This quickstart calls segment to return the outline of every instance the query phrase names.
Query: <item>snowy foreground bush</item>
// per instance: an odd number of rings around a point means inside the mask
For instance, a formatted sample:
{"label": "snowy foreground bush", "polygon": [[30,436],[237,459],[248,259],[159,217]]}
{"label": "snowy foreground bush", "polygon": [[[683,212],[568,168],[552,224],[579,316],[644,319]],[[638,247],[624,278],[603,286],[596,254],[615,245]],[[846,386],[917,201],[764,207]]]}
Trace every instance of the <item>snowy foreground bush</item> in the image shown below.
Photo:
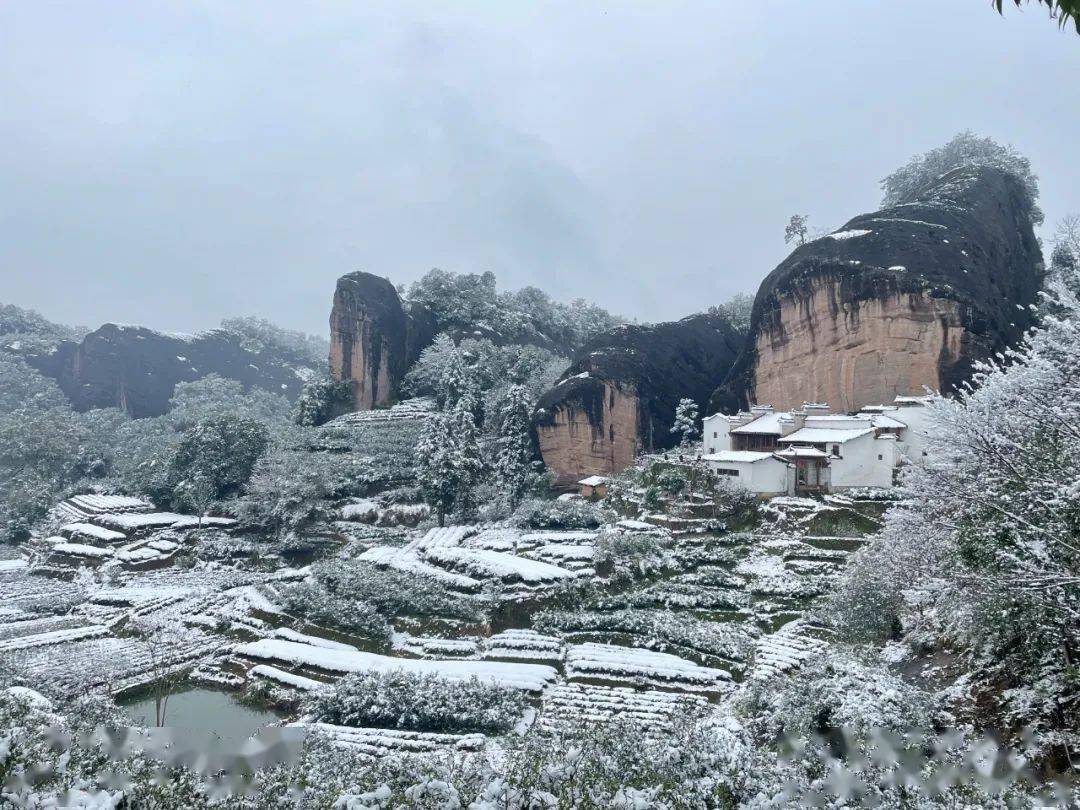
{"label": "snowy foreground bush", "polygon": [[832,601],[830,616],[842,635],[855,642],[876,643],[898,634],[915,649],[957,651],[965,670],[966,710],[979,727],[1031,730],[1051,770],[1074,769],[1080,750],[1080,679],[1077,668],[1080,633],[1080,382],[1080,300],[1065,284],[1056,284],[1055,299],[1044,304],[1041,327],[997,362],[978,367],[971,388],[954,399],[937,399],[929,406],[931,457],[946,461],[911,469],[904,479],[902,503],[889,512],[884,531],[856,555]]}
{"label": "snowy foreground bush", "polygon": [[497,733],[508,731],[520,720],[526,704],[519,690],[482,682],[476,677],[463,681],[449,681],[431,673],[419,673],[402,670],[364,672],[348,676],[339,681],[332,690],[316,693],[307,710],[321,722],[358,727],[391,728],[421,731],[460,733],[478,732]]}
{"label": "snowy foreground bush", "polygon": [[[925,758],[909,751],[889,765],[850,757],[842,774],[835,759],[809,753],[786,761],[731,718],[704,721],[689,714],[672,718],[671,731],[657,736],[636,723],[570,721],[548,734],[534,728],[523,735],[507,734],[498,745],[459,755],[391,755],[375,759],[314,732],[288,761],[249,771],[244,761],[232,762],[232,776],[219,777],[216,765],[198,774],[175,757],[167,763],[140,751],[139,739],[126,732],[105,734],[102,729],[121,720],[108,702],[85,698],[61,711],[30,690],[9,690],[0,694],[0,806],[35,808],[78,807],[178,810],[192,808],[319,808],[347,810],[366,808],[427,808],[431,810],[524,810],[536,808],[777,808],[802,806],[973,807],[1034,806],[1023,793],[993,795],[971,780],[971,771],[954,770],[935,782],[919,782]],[[892,751],[893,740],[879,736],[880,748]],[[199,766],[200,756],[185,761]]]}

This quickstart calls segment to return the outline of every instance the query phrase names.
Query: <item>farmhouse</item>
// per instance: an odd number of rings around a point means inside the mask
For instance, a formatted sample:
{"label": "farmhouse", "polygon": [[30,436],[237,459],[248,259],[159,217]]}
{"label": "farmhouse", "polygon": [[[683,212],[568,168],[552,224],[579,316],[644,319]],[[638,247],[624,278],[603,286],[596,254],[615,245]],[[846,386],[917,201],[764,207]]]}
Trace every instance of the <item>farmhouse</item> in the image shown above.
{"label": "farmhouse", "polygon": [[826,403],[806,403],[799,409],[783,413],[763,404],[731,416],[716,414],[703,419],[704,443],[703,461],[716,473],[734,478],[753,492],[764,495],[826,493],[861,487],[892,487],[895,469],[903,463],[921,463],[927,454],[925,440],[926,398],[898,396],[892,405],[870,406],[855,414],[833,414]]}

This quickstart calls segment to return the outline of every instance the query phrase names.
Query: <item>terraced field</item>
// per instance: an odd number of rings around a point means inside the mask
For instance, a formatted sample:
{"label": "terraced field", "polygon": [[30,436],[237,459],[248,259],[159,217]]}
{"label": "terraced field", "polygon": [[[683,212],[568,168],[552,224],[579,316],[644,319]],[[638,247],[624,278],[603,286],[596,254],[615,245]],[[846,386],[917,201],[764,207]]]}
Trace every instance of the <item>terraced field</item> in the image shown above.
{"label": "terraced field", "polygon": [[[591,531],[529,531],[500,526],[456,526],[426,531],[376,527],[346,519],[367,512],[342,510],[343,544],[327,548],[323,561],[358,559],[377,568],[435,584],[489,618],[478,623],[448,616],[395,618],[388,648],[288,612],[281,594],[311,572],[271,561],[196,562],[193,568],[171,564],[147,570],[113,555],[107,586],[74,575],[81,567],[101,564],[83,557],[60,561],[52,548],[0,561],[0,659],[24,673],[30,684],[59,691],[105,690],[115,694],[145,686],[163,667],[190,672],[194,681],[234,690],[265,683],[278,695],[300,699],[349,673],[400,668],[456,679],[478,678],[523,691],[539,728],[550,729],[570,720],[621,718],[661,734],[680,712],[701,713],[718,703],[744,678],[769,678],[799,666],[827,640],[810,615],[814,601],[827,591],[859,540],[852,528],[880,517],[879,504],[778,499],[769,505],[765,524],[754,533],[730,534],[672,530],[653,521],[628,521]],[[335,727],[294,716],[294,721],[372,757],[391,751],[472,750],[484,744],[484,737]],[[122,548],[167,528],[178,538],[177,547],[197,548],[199,543],[181,517],[142,511],[83,516],[91,527],[109,523],[122,539],[91,529],[70,527],[69,537],[94,540],[104,548]],[[614,539],[651,550],[649,560],[612,560],[605,556]],[[157,650],[132,628],[157,627]],[[829,526],[845,526],[845,535],[817,533]]]}

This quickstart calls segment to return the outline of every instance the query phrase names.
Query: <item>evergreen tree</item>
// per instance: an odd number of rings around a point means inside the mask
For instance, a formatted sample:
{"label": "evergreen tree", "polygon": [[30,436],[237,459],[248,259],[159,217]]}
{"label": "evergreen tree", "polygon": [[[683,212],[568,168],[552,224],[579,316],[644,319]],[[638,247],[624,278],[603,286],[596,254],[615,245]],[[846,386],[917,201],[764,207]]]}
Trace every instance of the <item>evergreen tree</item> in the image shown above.
{"label": "evergreen tree", "polygon": [[321,378],[305,383],[293,412],[293,421],[299,426],[319,426],[334,418],[350,411],[354,407],[351,383],[346,380],[337,381],[329,378]]}
{"label": "evergreen tree", "polygon": [[269,438],[267,429],[262,423],[245,416],[232,416],[223,414],[201,421],[186,430],[169,465],[168,480],[172,494],[182,496],[197,478],[206,480],[216,499],[234,494],[250,479],[255,464],[267,449]]}
{"label": "evergreen tree", "polygon": [[472,413],[467,408],[457,407],[450,411],[433,414],[425,424],[416,446],[416,468],[417,482],[427,503],[435,510],[440,526],[445,525],[445,516],[455,510],[468,515],[475,507],[475,487],[480,482],[484,468],[480,452],[478,433]]}
{"label": "evergreen tree", "polygon": [[462,406],[476,416],[480,406],[480,392],[475,370],[469,363],[466,353],[459,348],[449,355],[441,380],[437,397],[445,411],[450,411]]}
{"label": "evergreen tree", "polygon": [[700,434],[697,426],[698,408],[695,402],[689,398],[682,398],[677,405],[674,424],[671,429],[672,433],[680,435],[680,446],[687,446]]}
{"label": "evergreen tree", "polygon": [[512,508],[516,508],[528,487],[532,456],[530,436],[530,393],[523,385],[514,385],[507,392],[500,413],[500,429],[497,441],[497,449],[494,467],[498,486],[502,489]]}
{"label": "evergreen tree", "polygon": [[455,472],[456,488],[454,503],[455,511],[465,518],[471,518],[478,504],[476,494],[477,487],[483,480],[485,467],[480,447],[479,434],[473,413],[467,406],[469,402],[462,400],[450,415],[450,423],[454,441],[452,460]]}
{"label": "evergreen tree", "polygon": [[433,413],[426,421],[416,444],[416,479],[424,499],[436,512],[439,526],[445,525],[445,515],[452,510],[457,491],[456,472],[453,458],[454,454],[451,415],[444,412]]}

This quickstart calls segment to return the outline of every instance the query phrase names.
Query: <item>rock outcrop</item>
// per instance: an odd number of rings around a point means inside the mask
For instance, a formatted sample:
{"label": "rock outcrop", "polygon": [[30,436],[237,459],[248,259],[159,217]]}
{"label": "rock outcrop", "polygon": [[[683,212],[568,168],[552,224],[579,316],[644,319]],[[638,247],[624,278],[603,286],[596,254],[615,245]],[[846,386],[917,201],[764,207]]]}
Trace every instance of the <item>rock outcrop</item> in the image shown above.
{"label": "rock outcrop", "polygon": [[534,419],[535,440],[545,463],[556,475],[558,486],[569,486],[585,475],[617,473],[631,464],[639,451],[671,447],[677,439],[671,432],[676,405],[683,396],[694,399],[702,409],[718,382],[727,374],[741,346],[741,337],[723,316],[703,314],[652,326],[622,326],[594,338],[580,351],[560,382],[540,399]]}
{"label": "rock outcrop", "polygon": [[334,379],[351,381],[355,410],[363,410],[390,405],[398,399],[403,377],[422,351],[434,340],[437,328],[434,316],[424,308],[405,304],[389,280],[364,272],[354,272],[341,277],[337,282],[330,319],[330,371]]}
{"label": "rock outcrop", "polygon": [[295,400],[313,370],[288,363],[266,351],[250,351],[242,346],[243,336],[226,329],[218,329],[192,336],[166,334],[143,327],[107,324],[89,334],[79,342],[63,341],[50,353],[28,357],[27,361],[43,373],[54,378],[77,410],[83,411],[95,408],[117,407],[137,418],[166,414],[176,383],[193,381],[212,374],[236,380],[246,388],[256,386]]}
{"label": "rock outcrop", "polygon": [[1042,283],[1042,258],[1019,181],[999,170],[983,166],[952,170],[906,203],[854,218],[836,232],[799,247],[764,280],[756,296],[748,341],[727,381],[714,394],[709,410],[728,410],[756,403],[787,409],[808,402],[825,402],[844,411],[893,400],[895,395],[922,394],[925,388],[949,392],[969,378],[973,364],[1017,340],[1031,323],[1031,309]]}

